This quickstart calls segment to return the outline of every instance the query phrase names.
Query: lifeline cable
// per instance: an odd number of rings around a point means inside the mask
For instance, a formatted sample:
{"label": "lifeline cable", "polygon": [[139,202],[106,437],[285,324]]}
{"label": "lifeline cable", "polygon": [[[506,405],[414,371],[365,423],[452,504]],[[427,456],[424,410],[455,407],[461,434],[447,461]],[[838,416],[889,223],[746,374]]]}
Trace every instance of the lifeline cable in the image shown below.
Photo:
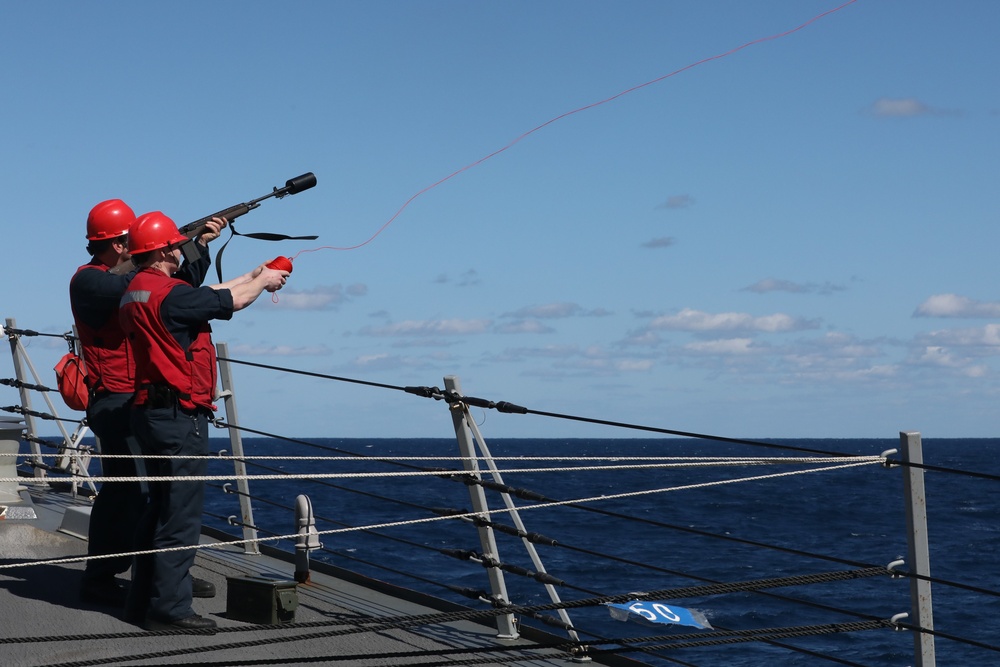
{"label": "lifeline cable", "polygon": [[[560,541],[552,541],[551,546],[556,546],[626,564],[685,577],[708,583],[721,583],[720,581],[689,574],[573,546]],[[758,591],[758,594],[812,607],[851,615],[868,620],[873,620],[870,616],[831,606],[778,594]],[[371,493],[330,484],[324,485],[390,502],[394,502],[425,511],[440,512],[437,510]],[[450,556],[456,557],[439,548],[413,542],[397,537],[374,531],[364,531],[371,535]],[[326,552],[375,567],[395,571],[382,565],[324,548]],[[506,526],[492,521],[473,519],[476,525],[488,525],[496,530],[513,534],[518,531],[508,531]],[[249,496],[255,500],[289,510],[294,508],[257,496]],[[354,527],[350,525],[318,514],[315,519],[336,525]],[[860,567],[878,567],[874,564],[853,562],[848,564]],[[407,576],[423,581],[428,580],[412,573],[402,573]],[[226,488],[225,493],[244,495],[241,492]],[[576,590],[585,590],[564,582],[563,584]],[[258,464],[250,464],[277,472],[277,470]],[[444,588],[449,587],[439,582],[429,582]],[[892,570],[893,574],[905,576],[903,572]],[[626,517],[631,520],[639,520],[632,517]],[[216,517],[225,520],[227,517]]]}
{"label": "lifeline cable", "polygon": [[[450,395],[435,387],[420,387],[393,385],[265,364],[230,358],[219,357],[219,360],[252,367],[380,388],[397,390],[421,397],[442,400],[467,402],[475,407],[490,408],[505,412],[535,415],[617,427],[634,430],[738,444],[838,457],[851,456],[847,454],[781,444],[677,430],[556,413],[521,408],[505,401],[496,402],[466,396]],[[322,448],[321,446],[250,428],[228,424],[217,418],[215,422],[217,426],[236,429],[268,437]]]}
{"label": "lifeline cable", "polygon": [[[877,617],[859,613],[844,609],[775,593],[764,591],[754,591],[756,594],[828,611],[832,611],[849,615],[869,621],[878,621]],[[437,581],[433,581],[411,572],[400,571],[389,567],[382,563],[375,563],[354,556],[333,551],[324,547],[322,551],[350,560],[408,577],[454,591],[455,587]],[[781,643],[771,639],[761,639],[767,643],[788,650],[798,652],[818,658],[847,665],[855,665],[856,663],[844,661],[838,658],[827,656],[799,647]],[[446,550],[373,531],[364,531],[369,534],[413,547],[425,549],[454,557],[459,557],[445,552]],[[559,580],[559,585],[583,592],[593,596],[598,596],[602,594]],[[673,573],[711,584],[721,584],[721,581],[700,577],[684,573]],[[606,638],[579,627],[575,627],[574,631],[591,636],[606,640]],[[251,496],[256,500],[287,509],[292,509],[261,497]],[[343,526],[350,525],[318,515],[316,519]],[[663,655],[648,651],[653,655],[678,664],[688,664]],[[505,567],[502,564],[498,566],[505,571],[524,576],[530,576],[518,571]],[[632,564],[656,570],[663,570],[645,563],[632,562]],[[603,554],[598,554],[594,552],[588,552],[612,560],[627,561]],[[726,631],[730,629],[716,625],[717,630]],[[589,644],[601,643],[603,642],[590,640]],[[561,543],[553,544],[557,546],[568,546]],[[227,493],[240,493],[226,489]],[[488,523],[496,527],[492,522],[485,521],[481,523]],[[533,619],[539,615],[532,614]],[[471,556],[466,560],[474,560]],[[381,498],[385,500],[393,500],[386,498]]]}

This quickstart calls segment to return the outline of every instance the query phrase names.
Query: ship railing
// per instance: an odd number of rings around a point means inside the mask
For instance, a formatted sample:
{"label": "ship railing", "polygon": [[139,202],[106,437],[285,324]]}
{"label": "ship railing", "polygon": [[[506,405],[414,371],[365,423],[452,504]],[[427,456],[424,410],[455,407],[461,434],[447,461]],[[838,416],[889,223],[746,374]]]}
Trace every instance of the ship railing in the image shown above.
{"label": "ship railing", "polygon": [[[934,628],[929,575],[930,568],[922,468],[908,464],[922,461],[921,438],[918,432],[900,432],[900,450],[906,465],[904,487],[906,498],[908,553],[906,561],[895,561],[892,566],[901,567],[906,564],[911,575],[911,614],[898,614],[891,620],[896,627],[914,630],[914,667],[931,667],[935,665]],[[445,389],[405,387],[406,392],[447,401],[465,471],[480,481],[483,473],[477,461],[485,461],[496,485],[504,485],[476,421],[469,416],[469,405],[518,413],[531,412],[519,406],[463,396],[457,376],[446,376],[444,380]],[[485,519],[476,523],[493,599],[508,602],[503,570],[490,564],[491,559],[499,562],[499,550],[488,518],[491,512],[481,484],[468,484],[473,511]],[[223,388],[221,394],[230,426],[239,424],[232,379],[228,349],[223,342],[217,347]],[[255,548],[256,531],[249,489],[243,486],[240,495],[242,526],[248,549]],[[513,614],[496,616],[498,638],[516,638],[519,634]],[[239,428],[230,428],[230,443],[237,461],[236,475],[243,477],[245,472]],[[509,494],[501,493],[508,513],[521,535],[527,531]],[[544,575],[545,569],[533,544],[521,538],[537,571]],[[580,641],[565,608],[558,608],[559,615],[572,640]],[[544,584],[552,603],[559,603],[559,594],[552,585]],[[642,429],[696,437],[700,435],[662,429]],[[710,439],[739,441],[731,438],[704,436]],[[615,424],[598,420],[582,419],[611,425]],[[890,449],[883,457],[898,453]]]}
{"label": "ship railing", "polygon": [[[43,380],[28,354],[22,338],[40,336],[61,338],[67,341],[70,351],[79,352],[79,340],[74,331],[58,334],[50,334],[18,328],[15,319],[7,318],[1,333],[7,336],[10,346],[15,374],[12,384],[18,389],[20,401],[16,411],[23,416],[29,438],[31,457],[29,462],[36,477],[45,477],[50,471],[69,475],[73,494],[78,493],[80,485],[85,485],[92,494],[96,494],[96,485],[88,478],[92,449],[81,444],[90,431],[86,419],[68,419],[60,417],[56,403],[50,396],[55,390],[45,385]],[[54,421],[61,437],[57,444],[37,438],[39,419]],[[40,394],[49,412],[33,410],[32,395],[35,391]],[[43,444],[56,449],[54,463],[46,463],[42,450]],[[76,424],[71,432],[67,427],[68,423]]]}
{"label": "ship railing", "polygon": [[[892,576],[909,576],[911,597],[910,615],[898,614],[891,620],[891,626],[913,631],[915,666],[928,667],[934,665],[934,637],[940,636],[961,641],[965,640],[935,630],[931,602],[931,582],[959,585],[931,577],[927,536],[926,500],[923,483],[924,469],[934,466],[924,466],[920,433],[913,431],[900,432],[899,451],[889,450],[880,457],[886,466],[900,466],[905,468],[903,479],[906,498],[908,547],[906,560],[891,563],[887,569]],[[478,460],[486,461],[496,486],[503,486],[478,426],[468,413],[469,406],[495,408],[502,412],[529,413],[568,418],[610,425],[615,423],[527,410],[516,406],[463,396],[457,376],[445,377],[445,391],[434,388],[392,387],[447,402],[467,475],[481,480],[484,472],[478,466]],[[236,479],[241,486],[239,495],[243,516],[232,524],[244,526],[244,546],[252,553],[257,552],[259,541],[251,504],[230,363],[226,346],[221,343],[219,350],[222,390],[220,394],[230,426],[229,433]],[[17,329],[15,321],[8,319],[4,332],[10,339],[22,400],[20,412],[28,423],[27,434],[31,449],[32,462],[41,461],[35,418],[44,418],[31,409],[30,390],[43,390],[40,376],[28,358],[19,336],[38,333]],[[59,419],[65,450],[60,449],[60,456],[76,457],[85,470],[73,476],[84,476],[87,460],[72,441],[83,437],[86,420],[79,420],[78,434],[71,435],[62,425]],[[483,484],[467,484],[475,511],[485,517],[499,510],[490,510],[482,494]],[[507,600],[502,571],[484,562],[491,574],[492,595],[495,600]],[[495,549],[488,521],[476,522],[484,554],[489,556]],[[750,444],[776,445],[662,429],[638,427],[647,431]],[[498,637],[516,636],[517,626],[508,614],[498,614]],[[526,532],[514,505],[505,497],[506,513],[513,517],[518,531]],[[531,555],[539,572],[543,570],[536,554]],[[45,467],[35,468],[35,476],[45,476]],[[54,418],[57,406],[46,397]],[[896,453],[901,455],[899,461],[892,458]]]}

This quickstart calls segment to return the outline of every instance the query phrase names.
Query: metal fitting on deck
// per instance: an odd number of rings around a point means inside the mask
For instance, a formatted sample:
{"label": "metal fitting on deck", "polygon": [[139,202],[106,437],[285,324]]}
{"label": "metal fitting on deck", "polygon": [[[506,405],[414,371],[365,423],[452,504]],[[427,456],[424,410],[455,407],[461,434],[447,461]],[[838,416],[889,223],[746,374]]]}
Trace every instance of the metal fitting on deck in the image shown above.
{"label": "metal fitting on deck", "polygon": [[297,532],[295,558],[295,569],[294,578],[297,583],[307,583],[310,579],[309,551],[323,547],[319,540],[311,502],[307,495],[298,495],[296,499],[296,522]]}

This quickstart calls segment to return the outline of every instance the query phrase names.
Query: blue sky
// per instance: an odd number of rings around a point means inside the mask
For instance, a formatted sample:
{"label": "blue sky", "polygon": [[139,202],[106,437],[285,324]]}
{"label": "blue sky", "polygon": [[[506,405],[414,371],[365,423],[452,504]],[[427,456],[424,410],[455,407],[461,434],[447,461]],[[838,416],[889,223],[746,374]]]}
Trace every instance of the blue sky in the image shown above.
{"label": "blue sky", "polygon": [[[1000,297],[996,288],[1000,162],[999,3],[857,0],[795,32],[707,62],[525,134],[553,119],[756,40],[784,33],[844,4],[838,0],[595,2],[182,2],[7,3],[0,21],[5,256],[0,314],[34,330],[65,331],[71,326],[67,280],[85,258],[84,222],[93,203],[119,196],[139,212],[163,210],[180,224],[259,195],[307,170],[317,174],[317,188],[282,201],[271,200],[237,222],[237,230],[321,235],[319,241],[270,243],[237,237],[225,251],[227,279],[275,256],[331,246],[301,255],[276,304],[265,297],[214,330],[236,358],[397,386],[442,384],[443,375],[458,375],[466,394],[544,411],[736,437],[890,437],[912,428],[929,437],[994,437],[1000,430]],[[236,377],[241,418],[251,428],[301,437],[448,437],[452,426],[445,405],[391,390],[270,374],[239,366]],[[486,437],[617,437],[637,434],[539,417],[476,412]],[[36,338],[28,350],[47,375],[64,345]],[[0,405],[16,403],[15,391],[0,386]],[[0,377],[14,374],[5,355]]]}

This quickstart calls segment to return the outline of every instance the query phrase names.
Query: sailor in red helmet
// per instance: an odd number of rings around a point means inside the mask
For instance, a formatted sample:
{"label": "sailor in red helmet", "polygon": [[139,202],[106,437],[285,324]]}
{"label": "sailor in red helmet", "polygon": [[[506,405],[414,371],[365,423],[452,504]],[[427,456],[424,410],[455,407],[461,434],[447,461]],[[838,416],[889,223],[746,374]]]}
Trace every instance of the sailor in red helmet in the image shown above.
{"label": "sailor in red helmet", "polygon": [[[87,410],[88,425],[97,437],[101,453],[118,455],[139,454],[129,448],[128,403],[134,390],[134,370],[118,315],[119,302],[136,271],[117,275],[109,271],[128,261],[127,232],[136,217],[132,209],[120,199],[109,199],[94,206],[87,219],[87,250],[92,260],[77,269],[70,282],[70,302],[87,372],[86,380],[90,395]],[[109,482],[102,485],[92,508],[89,532],[88,556],[101,556],[132,551],[134,533],[145,502],[139,482]],[[132,563],[131,556],[88,559],[80,589],[81,600],[90,603],[124,606],[126,591],[116,575],[127,572]],[[210,262],[205,246],[220,233],[225,221],[216,219],[199,238],[202,259],[185,265],[184,274],[192,283],[200,284],[207,272]],[[136,477],[137,469],[134,460],[109,458],[101,461],[104,476]]]}
{"label": "sailor in red helmet", "polygon": [[[181,457],[145,460],[150,477],[205,476],[209,451],[209,420],[215,408],[216,358],[211,336],[210,320],[231,318],[234,312],[249,306],[262,292],[279,290],[290,272],[259,266],[247,274],[218,285],[195,287],[176,275],[181,265],[181,245],[187,242],[171,219],[159,211],[140,215],[129,229],[129,250],[140,269],[121,299],[120,318],[135,360],[135,394],[131,417],[131,426],[144,455],[167,455]],[[148,629],[209,629],[217,626],[214,620],[197,615],[192,606],[192,579],[189,572],[196,550],[160,551],[165,548],[199,544],[205,482],[176,480],[150,483],[150,502],[140,524],[138,549],[158,552],[137,558],[127,608],[132,618],[145,607],[144,626]]]}

